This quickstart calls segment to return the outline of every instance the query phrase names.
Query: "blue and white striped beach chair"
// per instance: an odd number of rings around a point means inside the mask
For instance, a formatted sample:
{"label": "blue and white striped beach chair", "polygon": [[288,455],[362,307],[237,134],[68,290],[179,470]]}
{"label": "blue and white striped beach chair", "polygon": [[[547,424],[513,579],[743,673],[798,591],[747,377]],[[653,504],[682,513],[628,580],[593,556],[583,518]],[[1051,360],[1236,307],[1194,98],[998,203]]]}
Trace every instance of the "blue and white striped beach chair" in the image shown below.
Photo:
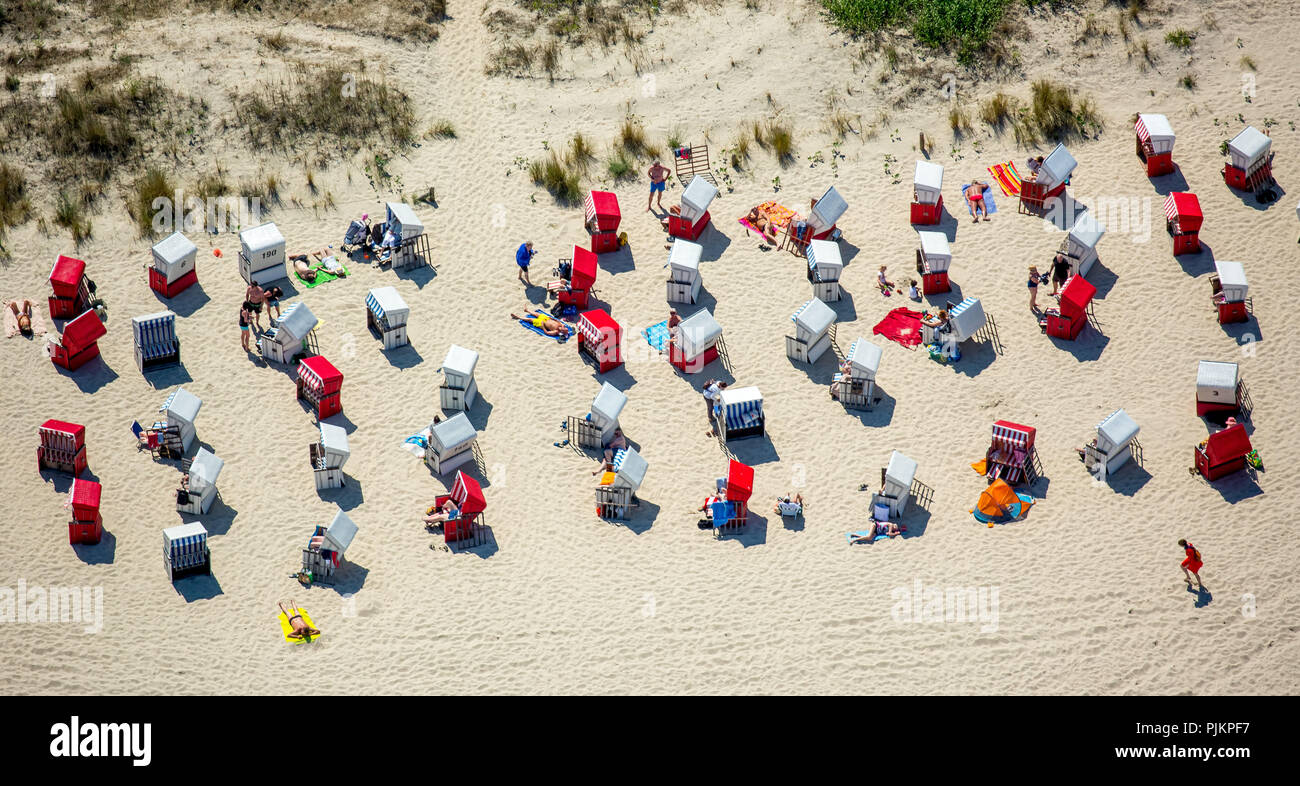
{"label": "blue and white striped beach chair", "polygon": [[211,560],[207,541],[209,533],[202,524],[196,522],[163,529],[163,556],[169,579],[172,581],[192,575],[211,574]]}
{"label": "blue and white striped beach chair", "polygon": [[175,314],[170,310],[132,318],[136,363],[142,373],[160,367],[177,364],[180,362],[179,342],[175,334]]}

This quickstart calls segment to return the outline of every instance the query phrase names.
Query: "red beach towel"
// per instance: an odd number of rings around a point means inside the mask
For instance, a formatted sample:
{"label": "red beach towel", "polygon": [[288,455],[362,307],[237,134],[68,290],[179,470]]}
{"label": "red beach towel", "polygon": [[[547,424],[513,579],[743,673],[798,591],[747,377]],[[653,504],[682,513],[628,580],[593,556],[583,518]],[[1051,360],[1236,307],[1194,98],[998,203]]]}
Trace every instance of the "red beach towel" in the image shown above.
{"label": "red beach towel", "polygon": [[899,307],[889,312],[885,319],[875,326],[873,332],[909,348],[915,347],[921,343],[921,324],[922,312],[903,307]]}

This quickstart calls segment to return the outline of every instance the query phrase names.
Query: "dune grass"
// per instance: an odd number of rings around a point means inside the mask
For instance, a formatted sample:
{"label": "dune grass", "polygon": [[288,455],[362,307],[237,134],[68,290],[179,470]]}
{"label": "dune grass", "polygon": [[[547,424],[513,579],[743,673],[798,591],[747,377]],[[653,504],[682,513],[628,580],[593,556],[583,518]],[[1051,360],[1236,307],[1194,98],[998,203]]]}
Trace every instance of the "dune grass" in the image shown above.
{"label": "dune grass", "polygon": [[1183,50],[1190,49],[1196,36],[1196,33],[1182,28],[1178,28],[1167,33],[1164,41],[1176,49]]}
{"label": "dune grass", "polygon": [[155,234],[153,226],[153,219],[156,210],[155,202],[160,199],[173,200],[175,192],[175,188],[166,171],[156,167],[150,167],[146,172],[132,183],[127,200],[128,212],[136,225],[140,238],[152,238]]}
{"label": "dune grass", "polygon": [[570,206],[581,204],[582,196],[580,174],[569,166],[553,149],[542,159],[531,162],[529,166],[529,174],[534,183],[545,188],[560,205]]}
{"label": "dune grass", "polygon": [[626,153],[620,150],[615,150],[607,160],[607,170],[610,176],[617,182],[629,180],[634,177],[634,164],[628,157]]}
{"label": "dune grass", "polygon": [[75,199],[65,190],[61,190],[56,198],[54,221],[56,225],[68,230],[77,246],[89,239],[93,230],[92,223],[86,214],[86,207],[81,200]]}
{"label": "dune grass", "polygon": [[426,131],[424,135],[426,139],[454,139],[458,136],[454,126],[450,121],[442,120],[433,124]]}
{"label": "dune grass", "polygon": [[983,122],[997,129],[1004,127],[1017,111],[1017,101],[1003,92],[999,92],[983,102],[980,107],[980,117]]}
{"label": "dune grass", "polygon": [[916,40],[931,47],[954,51],[960,61],[969,62],[988,47],[991,36],[1012,4],[1010,0],[821,0],[833,24],[852,34],[867,34],[896,28],[907,23]]}
{"label": "dune grass", "polygon": [[8,229],[22,224],[28,220],[32,213],[31,201],[28,195],[26,178],[22,171],[5,160],[0,160],[0,241],[4,238]]}

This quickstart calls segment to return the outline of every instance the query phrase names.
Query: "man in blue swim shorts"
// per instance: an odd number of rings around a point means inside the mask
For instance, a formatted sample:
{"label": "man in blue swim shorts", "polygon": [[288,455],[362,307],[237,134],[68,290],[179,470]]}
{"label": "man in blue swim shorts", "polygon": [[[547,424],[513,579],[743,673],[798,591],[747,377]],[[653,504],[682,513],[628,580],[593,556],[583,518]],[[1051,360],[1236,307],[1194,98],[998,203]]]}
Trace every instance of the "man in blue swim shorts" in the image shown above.
{"label": "man in blue swim shorts", "polygon": [[651,210],[651,206],[655,199],[655,195],[658,194],[658,208],[663,211],[662,200],[662,196],[666,187],[666,178],[670,174],[670,170],[662,165],[660,161],[656,159],[647,173],[651,182],[650,187],[650,195],[647,206],[647,211]]}

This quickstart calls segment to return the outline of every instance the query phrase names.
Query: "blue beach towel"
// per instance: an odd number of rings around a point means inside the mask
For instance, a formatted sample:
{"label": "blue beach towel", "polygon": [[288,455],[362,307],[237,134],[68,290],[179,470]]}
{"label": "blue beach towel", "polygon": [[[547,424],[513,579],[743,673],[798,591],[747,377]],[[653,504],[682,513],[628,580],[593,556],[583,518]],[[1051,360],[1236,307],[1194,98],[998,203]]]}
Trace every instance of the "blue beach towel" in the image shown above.
{"label": "blue beach towel", "polygon": [[[845,533],[846,540],[850,545],[854,545],[854,540],[857,538],[861,538],[869,535],[874,531],[874,527],[872,530],[868,530]],[[889,536],[885,534],[875,535],[871,542],[878,541],[882,539],[887,539]]]}
{"label": "blue beach towel", "polygon": [[[987,215],[994,215],[997,211],[997,207],[994,199],[993,190],[991,187],[984,190],[984,201]],[[970,183],[962,187],[962,193],[964,197]]]}
{"label": "blue beach towel", "polygon": [[519,324],[527,329],[544,337],[553,339],[560,343],[566,343],[569,337],[568,335],[562,337],[558,336],[551,336],[546,333],[541,328],[534,326],[530,320],[518,320]]}
{"label": "blue beach towel", "polygon": [[642,331],[643,336],[651,347],[661,352],[666,351],[666,347],[669,339],[669,333],[666,319],[647,328]]}

